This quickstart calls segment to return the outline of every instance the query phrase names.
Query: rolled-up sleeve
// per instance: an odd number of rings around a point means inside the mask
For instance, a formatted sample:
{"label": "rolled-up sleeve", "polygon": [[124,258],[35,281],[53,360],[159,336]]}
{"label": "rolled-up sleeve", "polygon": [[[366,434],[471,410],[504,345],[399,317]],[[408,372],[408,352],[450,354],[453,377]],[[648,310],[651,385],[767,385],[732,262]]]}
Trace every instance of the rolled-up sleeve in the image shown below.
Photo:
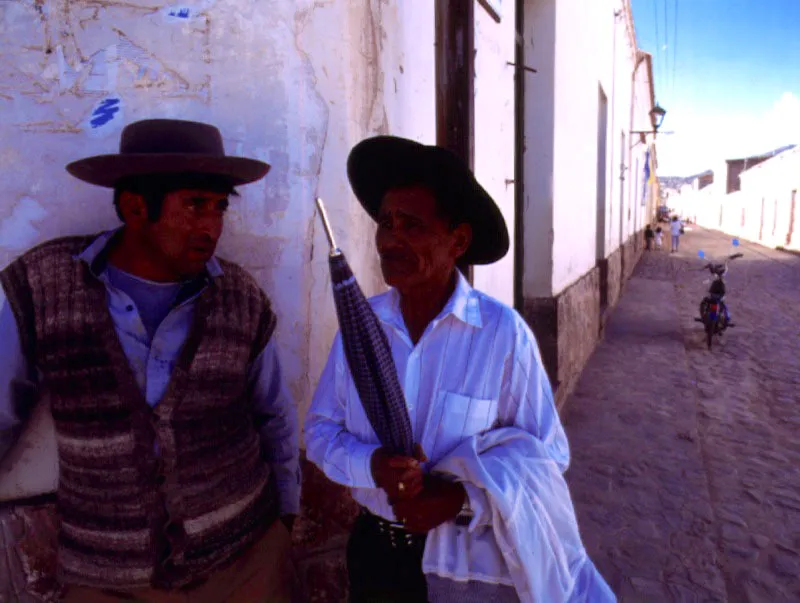
{"label": "rolled-up sleeve", "polygon": [[36,381],[28,361],[23,352],[18,326],[11,307],[7,302],[3,289],[0,286],[0,340],[2,344],[0,348],[0,460],[2,460],[15,443],[20,434],[25,419],[30,413],[35,402]]}
{"label": "rolled-up sleeve", "polygon": [[376,488],[371,469],[371,457],[380,444],[364,442],[347,430],[346,421],[347,380],[341,336],[337,334],[314,396],[305,423],[306,448],[308,459],[319,467],[330,480],[343,485],[354,488]]}
{"label": "rolled-up sleeve", "polygon": [[299,514],[301,485],[299,461],[299,441],[297,409],[285,385],[275,344],[271,340],[254,362],[249,377],[254,417],[260,436],[262,456],[270,464],[275,475],[279,494],[280,514]]}

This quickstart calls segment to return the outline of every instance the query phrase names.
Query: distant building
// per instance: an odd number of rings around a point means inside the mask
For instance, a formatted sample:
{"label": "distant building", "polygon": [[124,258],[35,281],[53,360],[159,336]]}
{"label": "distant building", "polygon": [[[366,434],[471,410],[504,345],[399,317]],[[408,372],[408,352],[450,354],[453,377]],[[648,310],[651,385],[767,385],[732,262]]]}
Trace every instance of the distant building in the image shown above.
{"label": "distant building", "polygon": [[727,160],[721,165],[718,184],[724,184],[724,190],[717,185],[700,187],[700,177],[695,192],[680,197],[683,208],[690,207],[697,216],[697,222],[706,227],[717,229],[732,235],[769,246],[800,249],[800,238],[797,233],[800,228],[800,221],[797,208],[797,192],[800,188],[800,146],[788,145],[766,153],[745,158]]}
{"label": "distant building", "polygon": [[726,194],[728,194],[741,190],[741,186],[739,176],[744,172],[788,150],[794,148],[794,145],[788,145],[760,155],[756,155],[744,158],[726,160]]}

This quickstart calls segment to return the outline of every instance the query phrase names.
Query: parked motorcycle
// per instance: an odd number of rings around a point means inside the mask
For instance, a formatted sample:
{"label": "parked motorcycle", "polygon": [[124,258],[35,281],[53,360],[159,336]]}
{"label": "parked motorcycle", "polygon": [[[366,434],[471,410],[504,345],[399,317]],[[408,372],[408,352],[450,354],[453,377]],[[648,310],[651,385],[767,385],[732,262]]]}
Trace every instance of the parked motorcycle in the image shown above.
{"label": "parked motorcycle", "polygon": [[[701,270],[708,270],[712,276],[708,292],[700,304],[700,318],[694,318],[698,322],[703,323],[706,335],[708,350],[712,349],[713,338],[720,335],[728,328],[734,326],[730,321],[727,307],[724,301],[726,290],[723,278],[728,273],[728,262],[743,256],[743,253],[735,253],[728,256],[723,263],[708,262]],[[699,256],[705,260],[705,252],[699,251]],[[734,241],[734,245],[737,246],[738,241]]]}

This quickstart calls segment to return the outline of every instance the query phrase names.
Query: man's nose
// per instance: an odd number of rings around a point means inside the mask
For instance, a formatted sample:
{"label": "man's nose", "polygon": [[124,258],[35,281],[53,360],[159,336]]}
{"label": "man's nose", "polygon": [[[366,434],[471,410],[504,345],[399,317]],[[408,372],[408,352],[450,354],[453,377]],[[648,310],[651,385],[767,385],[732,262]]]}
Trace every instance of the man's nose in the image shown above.
{"label": "man's nose", "polygon": [[402,233],[398,232],[398,229],[385,225],[378,228],[376,232],[376,245],[379,252],[401,246],[403,240]]}
{"label": "man's nose", "polygon": [[224,224],[224,218],[216,212],[208,212],[199,219],[198,224],[198,231],[212,239],[215,242],[221,237]]}

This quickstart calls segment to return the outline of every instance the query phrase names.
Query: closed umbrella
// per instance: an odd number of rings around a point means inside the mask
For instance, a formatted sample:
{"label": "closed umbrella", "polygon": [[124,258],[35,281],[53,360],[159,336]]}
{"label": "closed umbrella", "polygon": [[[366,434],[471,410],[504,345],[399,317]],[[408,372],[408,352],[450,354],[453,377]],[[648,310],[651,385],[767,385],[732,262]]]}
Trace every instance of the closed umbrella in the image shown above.
{"label": "closed umbrella", "polygon": [[413,433],[404,395],[400,385],[388,340],[379,321],[359,286],[341,250],[336,246],[334,238],[322,200],[318,197],[316,201],[331,248],[329,260],[334,298],[345,355],[351,375],[366,415],[382,445],[392,453],[410,457],[413,453]]}

